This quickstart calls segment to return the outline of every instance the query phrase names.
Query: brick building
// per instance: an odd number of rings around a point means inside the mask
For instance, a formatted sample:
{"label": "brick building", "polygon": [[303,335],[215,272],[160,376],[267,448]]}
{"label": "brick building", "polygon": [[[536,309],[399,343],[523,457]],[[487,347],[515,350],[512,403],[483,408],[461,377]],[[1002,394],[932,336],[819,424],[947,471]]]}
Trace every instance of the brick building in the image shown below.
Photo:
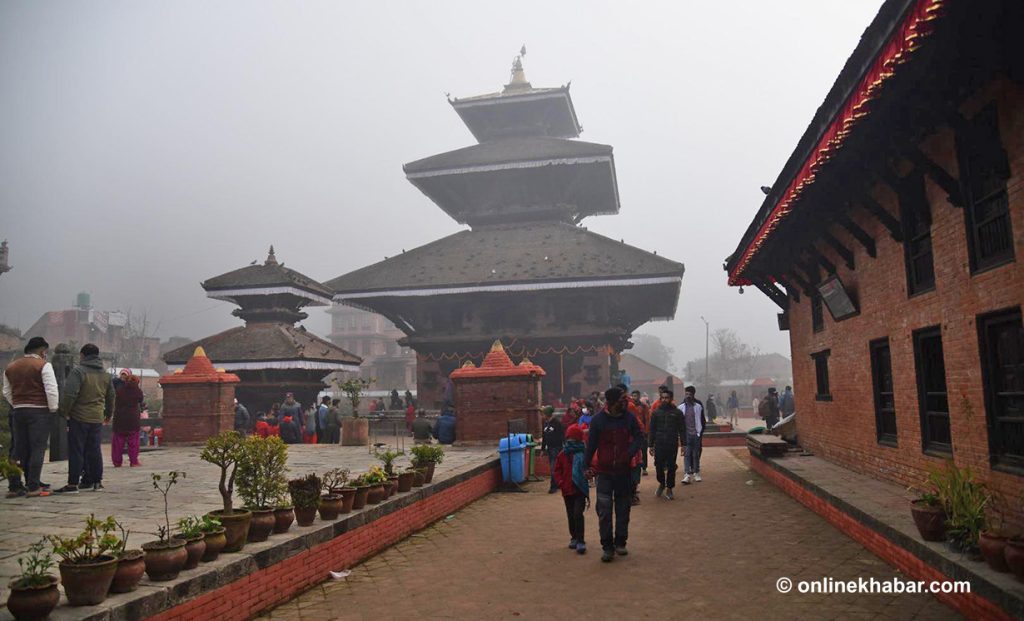
{"label": "brick building", "polygon": [[329,338],[334,344],[362,358],[359,370],[361,376],[367,379],[374,379],[374,388],[380,390],[416,391],[416,355],[411,349],[397,342],[405,335],[390,321],[381,315],[356,308],[334,303],[328,312],[331,316],[332,326]]}
{"label": "brick building", "polygon": [[795,390],[802,397],[796,422],[800,443],[818,455],[856,470],[906,485],[921,486],[929,470],[949,459],[976,472],[996,494],[997,505],[1013,523],[1024,524],[1024,333],[1021,317],[1024,288],[1024,41],[1019,35],[1024,19],[1024,5],[1014,0],[972,3],[937,0],[888,0],[870,25],[726,265],[731,285],[756,286],[781,307],[780,328],[790,330]]}

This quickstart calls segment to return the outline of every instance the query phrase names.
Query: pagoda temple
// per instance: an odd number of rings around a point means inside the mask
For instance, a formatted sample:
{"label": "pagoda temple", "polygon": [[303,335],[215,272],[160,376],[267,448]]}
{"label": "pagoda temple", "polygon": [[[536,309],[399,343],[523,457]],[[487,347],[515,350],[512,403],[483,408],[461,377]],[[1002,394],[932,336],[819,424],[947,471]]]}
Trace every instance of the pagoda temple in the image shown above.
{"label": "pagoda temple", "polygon": [[165,362],[173,369],[182,368],[200,346],[216,367],[237,375],[241,380],[236,389],[236,395],[254,417],[257,411],[268,411],[271,404],[283,400],[286,392],[292,392],[300,403],[307,405],[314,403],[318,393],[325,388],[323,378],[334,371],[359,372],[360,358],[294,324],[309,316],[300,309],[307,306],[330,306],[331,294],[322,284],[278,263],[272,246],[264,264],[255,264],[214,277],[201,283],[208,297],[231,302],[239,306],[232,314],[244,320],[245,324],[175,349],[164,355]]}
{"label": "pagoda temple", "polygon": [[439,406],[448,374],[468,360],[479,364],[498,339],[513,358],[527,356],[546,371],[543,380],[544,399],[569,398],[605,389],[617,373],[617,354],[627,347],[633,330],[652,319],[674,317],[684,265],[588,231],[579,224],[587,216],[616,214],[620,209],[612,146],[575,140],[582,131],[567,86],[535,89],[526,79],[520,56],[515,58],[510,81],[501,92],[449,101],[479,144],[405,164],[406,178],[452,218],[471,228],[326,282],[337,302],[374,311],[388,317],[406,336],[398,342],[417,352],[417,387],[420,404]]}

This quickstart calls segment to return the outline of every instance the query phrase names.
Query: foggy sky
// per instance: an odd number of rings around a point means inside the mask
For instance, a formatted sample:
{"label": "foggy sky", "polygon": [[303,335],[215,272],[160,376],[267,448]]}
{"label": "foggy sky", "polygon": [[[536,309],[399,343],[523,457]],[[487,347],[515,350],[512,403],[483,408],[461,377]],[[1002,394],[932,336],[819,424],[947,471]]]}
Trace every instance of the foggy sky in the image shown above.
{"label": "foggy sky", "polygon": [[[765,351],[789,352],[788,333],[777,331],[775,305],[752,287],[742,296],[727,286],[722,266],[764,198],[758,186],[771,185],[881,2],[877,0],[774,0],[770,2],[226,2],[41,2],[8,0],[0,5],[0,237],[10,240],[12,272],[0,276],[0,322],[26,330],[44,311],[70,308],[78,290],[89,291],[97,309],[146,310],[161,334],[200,338],[238,324],[230,304],[207,299],[198,282],[265,257],[271,242],[285,265],[323,281],[462,229],[403,178],[402,163],[476,143],[445,99],[498,91],[521,44],[527,45],[526,75],[535,87],[556,86],[569,82],[585,140],[613,145],[621,202],[620,215],[587,218],[584,226],[686,264],[677,319],[640,327],[675,348],[677,365],[704,354],[704,315],[714,328],[730,327]],[[326,336],[330,318],[314,307],[304,325]]]}

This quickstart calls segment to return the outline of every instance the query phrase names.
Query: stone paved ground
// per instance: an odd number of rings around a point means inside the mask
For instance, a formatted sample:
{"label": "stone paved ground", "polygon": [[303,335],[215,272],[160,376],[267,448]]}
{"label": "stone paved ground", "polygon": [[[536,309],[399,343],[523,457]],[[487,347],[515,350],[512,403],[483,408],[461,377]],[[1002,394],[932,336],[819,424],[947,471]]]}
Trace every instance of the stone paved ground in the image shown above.
{"label": "stone paved ground", "polygon": [[675,502],[654,499],[654,474],[642,480],[642,505],[634,507],[628,556],[607,565],[600,563],[594,510],[586,514],[590,552],[582,558],[568,550],[563,506],[558,496],[547,496],[543,482],[529,485],[530,494],[492,494],[355,568],[346,580],[326,582],[259,618],[263,621],[301,621],[395,619],[494,619],[516,617],[538,619],[832,619],[957,619],[957,613],[931,597],[922,595],[781,595],[775,590],[776,579],[786,575],[794,580],[876,578],[890,578],[900,573],[749,470],[743,452],[719,448],[704,450],[704,482],[679,488]]}
{"label": "stone paved ground", "polygon": [[[104,483],[106,490],[102,492],[85,491],[69,496],[54,495],[38,498],[0,499],[0,586],[6,587],[10,578],[18,573],[17,558],[29,544],[48,534],[72,535],[80,532],[83,518],[91,512],[101,517],[113,514],[133,531],[129,538],[130,548],[155,538],[156,525],[163,522],[162,497],[152,488],[151,473],[181,470],[188,474],[170,491],[170,518],[173,522],[187,514],[201,515],[223,505],[217,488],[219,469],[199,459],[200,447],[175,447],[142,453],[142,467],[116,469],[110,464],[109,446],[104,446]],[[289,449],[289,476],[293,477],[314,471],[320,473],[335,467],[349,468],[353,473],[364,471],[370,466],[380,463],[363,447],[344,447],[336,445],[291,445]],[[480,463],[496,452],[490,448],[457,448],[448,448],[444,462],[436,468],[436,476],[467,466]],[[43,480],[57,487],[66,483],[67,465],[65,461],[44,464]],[[381,442],[396,444],[396,438],[379,438]],[[408,460],[400,457],[397,467],[408,466]],[[234,502],[240,506],[241,502],[236,493]],[[411,447],[411,441],[406,441],[406,448]]]}

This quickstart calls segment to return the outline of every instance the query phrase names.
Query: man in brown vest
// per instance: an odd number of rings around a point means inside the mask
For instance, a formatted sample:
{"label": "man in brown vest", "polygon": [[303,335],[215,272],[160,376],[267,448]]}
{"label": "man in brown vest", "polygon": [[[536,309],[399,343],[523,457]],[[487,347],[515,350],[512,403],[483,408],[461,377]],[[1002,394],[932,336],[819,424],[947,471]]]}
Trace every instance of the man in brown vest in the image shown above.
{"label": "man in brown vest", "polygon": [[[44,359],[50,345],[41,337],[32,337],[24,349],[26,355],[7,366],[3,378],[2,396],[14,407],[11,414],[12,445],[15,458],[24,472],[26,488],[25,495],[33,498],[49,494],[41,488],[40,480],[45,452],[48,444],[50,413],[57,411],[59,403],[57,381],[51,364]],[[21,490],[12,487],[9,495],[21,495]]]}

